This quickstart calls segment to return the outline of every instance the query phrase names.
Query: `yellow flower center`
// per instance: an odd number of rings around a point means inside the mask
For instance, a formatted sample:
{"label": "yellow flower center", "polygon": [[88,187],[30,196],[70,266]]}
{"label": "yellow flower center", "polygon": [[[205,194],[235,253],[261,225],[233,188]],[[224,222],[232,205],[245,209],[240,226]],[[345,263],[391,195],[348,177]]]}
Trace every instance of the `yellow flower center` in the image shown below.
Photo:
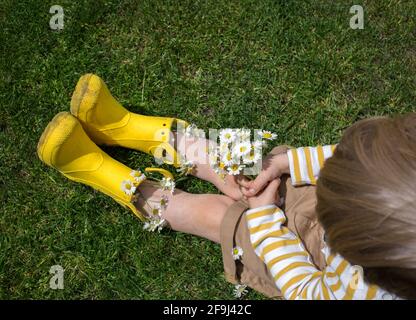
{"label": "yellow flower center", "polygon": [[271,138],[272,134],[271,136],[271,133],[263,133],[263,137],[267,139],[270,138]]}
{"label": "yellow flower center", "polygon": [[234,171],[238,170],[238,166],[239,168],[238,164],[233,164],[231,167],[232,170]]}

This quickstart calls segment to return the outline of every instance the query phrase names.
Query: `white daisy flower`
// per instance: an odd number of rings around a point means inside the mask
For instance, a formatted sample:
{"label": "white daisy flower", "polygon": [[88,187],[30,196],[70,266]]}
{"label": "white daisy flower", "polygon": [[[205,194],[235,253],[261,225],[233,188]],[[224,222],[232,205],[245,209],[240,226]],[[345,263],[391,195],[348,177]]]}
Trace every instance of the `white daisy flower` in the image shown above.
{"label": "white daisy flower", "polygon": [[138,183],[139,183],[145,180],[146,178],[146,176],[139,170],[132,170],[130,174],[131,177],[133,177],[134,181]]}
{"label": "white daisy flower", "polygon": [[240,143],[239,143],[235,146],[233,151],[236,155],[240,157],[240,156],[244,156],[251,152],[251,144],[248,142],[242,142]]}
{"label": "white daisy flower", "polygon": [[222,144],[225,143],[232,143],[236,137],[236,133],[235,130],[231,129],[222,129],[220,132],[220,141]]}
{"label": "white daisy flower", "polygon": [[256,140],[253,144],[253,145],[257,150],[261,150],[267,147],[268,143],[268,140],[264,140],[265,139],[261,140]]}
{"label": "white daisy flower", "polygon": [[181,165],[180,168],[177,169],[177,172],[181,174],[186,176],[187,175],[192,173],[195,167],[195,164],[191,161],[181,161]]}
{"label": "white daisy flower", "polygon": [[220,161],[213,165],[212,166],[213,169],[218,176],[222,179],[224,179],[227,173],[226,171],[226,167],[224,163]]}
{"label": "white daisy flower", "polygon": [[218,164],[218,168],[221,170],[225,170],[226,168],[226,166],[224,162],[222,161],[221,160]]}
{"label": "white daisy flower", "polygon": [[262,148],[264,144],[262,140],[255,140],[253,144],[252,145],[254,148],[255,149],[257,150],[262,149]]}
{"label": "white daisy flower", "polygon": [[243,163],[246,164],[257,163],[261,158],[261,154],[259,150],[256,150],[256,148],[252,147],[251,151],[247,155],[243,156]]}
{"label": "white daisy flower", "polygon": [[219,147],[217,149],[217,153],[218,151],[220,155],[223,155],[229,152],[230,150],[229,144],[227,143],[220,143]]}
{"label": "white daisy flower", "polygon": [[147,221],[143,224],[143,229],[152,232],[158,231],[159,233],[163,228],[163,227],[167,225],[167,224],[166,220],[162,217],[162,211],[161,207],[155,207],[152,209],[152,213],[151,215],[147,217]]}
{"label": "white daisy flower", "polygon": [[251,132],[250,129],[239,129],[237,134],[240,139],[240,141],[248,141],[246,140],[250,141],[251,136]]}
{"label": "white daisy flower", "polygon": [[168,197],[166,195],[162,195],[160,201],[160,208],[164,210],[165,208],[166,210],[167,205],[169,201],[168,202]]}
{"label": "white daisy flower", "polygon": [[238,175],[244,167],[244,165],[240,165],[236,163],[233,164],[227,168],[228,173],[231,175]]}
{"label": "white daisy flower", "polygon": [[239,260],[242,256],[244,252],[242,248],[238,246],[237,246],[232,249],[232,255],[234,260]]}
{"label": "white daisy flower", "polygon": [[225,166],[231,166],[235,161],[236,160],[231,151],[228,151],[228,153],[224,154],[221,159]]}
{"label": "white daisy flower", "polygon": [[159,233],[167,224],[166,220],[164,219],[159,215],[154,215],[154,216],[149,218],[148,221],[145,222],[142,229],[152,232],[158,231]]}
{"label": "white daisy flower", "polygon": [[123,180],[121,184],[121,189],[125,194],[129,195],[133,195],[135,193],[136,189],[132,181],[128,180]]}
{"label": "white daisy flower", "polygon": [[277,135],[276,134],[271,132],[272,131],[263,130],[259,130],[261,131],[258,131],[259,136],[261,136],[263,140],[264,139],[268,140],[272,140],[276,139]]}
{"label": "white daisy flower", "polygon": [[175,187],[175,182],[170,178],[163,177],[161,181],[160,182],[162,189],[163,190],[168,190],[173,194]]}
{"label": "white daisy flower", "polygon": [[155,216],[161,216],[162,212],[160,207],[155,207],[153,208],[152,209],[152,215]]}
{"label": "white daisy flower", "polygon": [[243,284],[236,284],[234,290],[234,294],[235,298],[240,298],[245,295],[248,291],[246,288],[247,288],[247,285]]}

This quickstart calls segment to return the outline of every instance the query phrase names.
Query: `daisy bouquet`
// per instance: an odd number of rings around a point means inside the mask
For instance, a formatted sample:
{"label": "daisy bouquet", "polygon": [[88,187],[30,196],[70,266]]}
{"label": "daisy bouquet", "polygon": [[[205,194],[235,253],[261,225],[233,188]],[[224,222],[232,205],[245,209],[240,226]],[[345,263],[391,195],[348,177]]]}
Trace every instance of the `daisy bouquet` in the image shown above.
{"label": "daisy bouquet", "polygon": [[251,139],[251,129],[230,129],[228,128],[220,130],[217,139],[218,145],[209,148],[209,161],[211,166],[220,177],[225,178],[226,175],[237,175],[243,172],[249,175],[255,175],[260,171],[262,154],[262,149],[267,145],[267,141],[273,140],[276,138],[276,134],[269,131],[261,130],[254,130],[254,140]]}

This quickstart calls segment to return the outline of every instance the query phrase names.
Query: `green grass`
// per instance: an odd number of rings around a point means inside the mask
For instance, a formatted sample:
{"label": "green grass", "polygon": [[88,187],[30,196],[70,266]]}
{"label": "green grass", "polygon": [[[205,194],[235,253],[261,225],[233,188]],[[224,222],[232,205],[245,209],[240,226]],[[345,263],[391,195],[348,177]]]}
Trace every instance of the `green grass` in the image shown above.
{"label": "green grass", "polygon": [[[59,33],[49,29],[49,8],[55,1],[5,1],[0,5],[0,100],[0,298],[115,299],[228,299],[234,288],[223,279],[220,249],[217,245],[192,236],[166,231],[160,235],[143,232],[141,225],[132,215],[109,198],[81,185],[68,181],[57,172],[43,165],[36,156],[36,144],[44,128],[57,112],[68,110],[71,94],[79,77],[88,71],[100,75],[120,102],[134,112],[183,118],[203,128],[240,127],[271,129],[278,134],[277,144],[308,145],[337,142],[344,128],[359,119],[375,115],[392,114],[415,110],[416,34],[416,1],[285,1],[196,1],[135,1],[57,1],[65,10],[65,29]],[[121,149],[105,149],[113,156],[132,167],[143,167],[151,164],[151,156]],[[65,269],[65,290],[49,290],[49,267],[60,263]],[[365,11],[365,30],[349,29],[349,7],[354,4],[363,4]],[[210,184],[191,178],[180,186],[193,193],[217,192]],[[262,299],[262,295],[250,292],[247,298]]]}

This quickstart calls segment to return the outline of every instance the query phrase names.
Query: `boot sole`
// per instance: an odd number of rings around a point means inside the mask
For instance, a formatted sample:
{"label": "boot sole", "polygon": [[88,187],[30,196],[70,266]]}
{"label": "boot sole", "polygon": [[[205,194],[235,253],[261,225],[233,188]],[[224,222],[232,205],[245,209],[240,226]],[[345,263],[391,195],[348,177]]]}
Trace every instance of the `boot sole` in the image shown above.
{"label": "boot sole", "polygon": [[62,123],[68,119],[68,116],[72,116],[67,112],[60,112],[51,120],[43,132],[39,140],[37,147],[37,152],[38,156],[42,161],[51,166],[53,166],[50,160],[51,159],[45,159],[44,152],[45,147],[57,128],[62,125]]}
{"label": "boot sole", "polygon": [[83,102],[86,93],[89,88],[91,78],[95,75],[91,74],[86,74],[81,77],[77,84],[71,99],[70,107],[70,111],[73,116],[78,117],[80,108]]}

